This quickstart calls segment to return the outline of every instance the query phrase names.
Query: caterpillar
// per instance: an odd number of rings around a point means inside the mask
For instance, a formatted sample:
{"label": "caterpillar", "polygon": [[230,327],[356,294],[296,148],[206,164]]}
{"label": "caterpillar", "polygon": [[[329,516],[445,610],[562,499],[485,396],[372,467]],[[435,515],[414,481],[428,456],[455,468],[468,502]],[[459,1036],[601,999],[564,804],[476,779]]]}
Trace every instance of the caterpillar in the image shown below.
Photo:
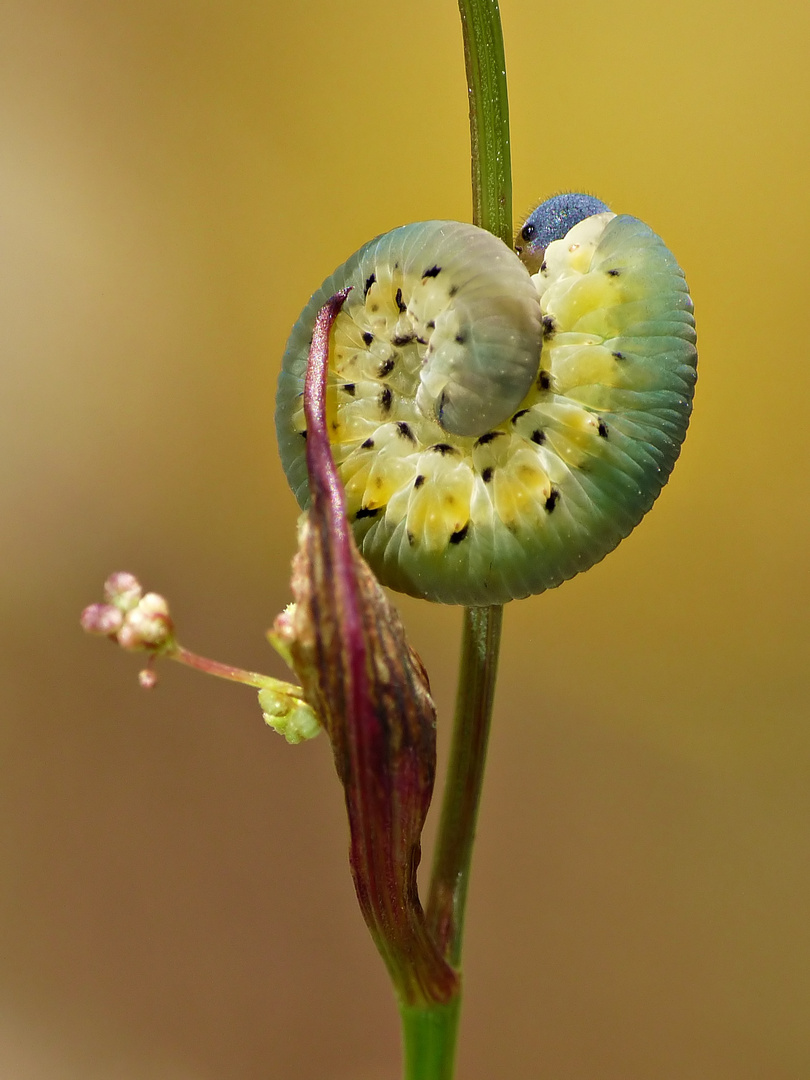
{"label": "caterpillar", "polygon": [[429,221],[406,225],[371,240],[328,277],[303,310],[288,339],[276,398],[276,426],[283,468],[301,508],[309,504],[302,386],[315,316],[327,299],[345,286],[352,289],[333,328],[327,403],[332,449],[346,493],[348,512],[358,546],[381,582],[396,590],[442,603],[484,606],[541,593],[599,561],[637,525],[659,494],[677,459],[690,417],[697,359],[692,303],[682,270],[661,239],[638,218],[615,214],[591,195],[565,194],[545,201],[518,229],[514,251],[486,231],[455,221]]}

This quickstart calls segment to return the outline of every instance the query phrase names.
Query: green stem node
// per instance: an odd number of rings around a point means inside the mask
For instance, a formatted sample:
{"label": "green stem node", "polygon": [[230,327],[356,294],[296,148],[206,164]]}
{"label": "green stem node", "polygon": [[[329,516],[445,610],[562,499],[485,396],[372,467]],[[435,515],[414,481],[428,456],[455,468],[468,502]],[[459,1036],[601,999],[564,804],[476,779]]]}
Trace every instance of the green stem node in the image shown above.
{"label": "green stem node", "polygon": [[404,1063],[404,1080],[453,1080],[456,1040],[461,1000],[458,996],[447,1004],[426,1007],[400,1006],[405,1056]]}

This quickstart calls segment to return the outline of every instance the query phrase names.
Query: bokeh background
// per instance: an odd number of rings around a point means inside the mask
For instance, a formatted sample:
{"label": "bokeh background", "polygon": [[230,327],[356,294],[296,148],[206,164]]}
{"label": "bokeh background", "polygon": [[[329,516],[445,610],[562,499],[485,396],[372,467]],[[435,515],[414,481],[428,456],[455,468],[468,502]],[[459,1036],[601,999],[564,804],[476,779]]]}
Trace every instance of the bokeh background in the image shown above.
{"label": "bokeh background", "polygon": [[[287,332],[313,288],[367,238],[401,223],[432,217],[470,218],[468,138],[460,27],[452,0],[261,3],[251,0],[5,0],[0,9],[0,611],[0,822],[0,1079],[40,1080],[397,1080],[398,1024],[385,976],[356,909],[347,866],[343,804],[325,739],[293,749],[264,727],[252,693],[166,665],[152,694],[138,690],[136,659],[80,634],[76,619],[111,570],[127,568],[170,597],[183,641],[209,656],[284,675],[262,635],[287,600],[296,511],[276,458],[272,418],[275,380]],[[686,269],[697,307],[701,366],[693,425],[672,479],[649,518],[604,563],[552,593],[510,605],[469,913],[460,1080],[799,1080],[810,1075],[810,728],[808,721],[808,128],[810,7],[782,0],[764,6],[720,0],[567,4],[503,0],[512,114],[516,217],[556,189],[588,189],[659,230]],[[460,623],[460,612],[404,599],[400,606],[435,683],[445,759]]]}

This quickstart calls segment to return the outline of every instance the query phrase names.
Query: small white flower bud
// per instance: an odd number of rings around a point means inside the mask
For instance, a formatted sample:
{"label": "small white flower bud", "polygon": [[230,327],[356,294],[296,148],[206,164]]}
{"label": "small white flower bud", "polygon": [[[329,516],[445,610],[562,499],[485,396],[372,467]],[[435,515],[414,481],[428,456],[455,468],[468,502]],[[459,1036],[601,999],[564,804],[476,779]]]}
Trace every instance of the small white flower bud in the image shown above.
{"label": "small white flower bud", "polygon": [[125,613],[131,611],[138,603],[142,596],[142,586],[136,577],[130,573],[121,571],[110,574],[104,585],[104,596],[107,601]]}
{"label": "small white flower bud", "polygon": [[136,650],[144,647],[143,643],[136,629],[132,628],[129,624],[125,624],[119,632],[117,638],[119,645],[123,648],[129,650]]}
{"label": "small white flower bud", "polygon": [[124,649],[161,649],[172,643],[173,637],[173,627],[169,614],[168,605],[165,598],[155,593],[148,593],[140,601],[126,616],[122,627],[118,634],[118,642]]}
{"label": "small white flower bud", "polygon": [[138,675],[138,680],[141,687],[145,689],[151,689],[156,685],[158,678],[156,673],[152,667],[140,671]]}
{"label": "small white flower bud", "polygon": [[96,603],[85,608],[80,618],[80,623],[83,629],[89,633],[109,636],[118,633],[123,623],[124,615],[118,608],[109,604]]}
{"label": "small white flower bud", "polygon": [[168,603],[162,595],[152,592],[143,596],[137,606],[138,611],[142,614],[148,616],[161,616],[168,619],[169,613]]}

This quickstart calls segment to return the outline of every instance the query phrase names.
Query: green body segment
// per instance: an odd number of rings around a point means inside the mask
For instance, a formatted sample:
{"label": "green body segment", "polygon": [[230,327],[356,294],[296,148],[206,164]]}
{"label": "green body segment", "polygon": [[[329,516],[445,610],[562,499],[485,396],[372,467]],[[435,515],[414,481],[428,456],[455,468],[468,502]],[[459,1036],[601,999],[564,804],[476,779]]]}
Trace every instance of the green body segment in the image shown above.
{"label": "green body segment", "polygon": [[546,249],[544,267],[532,278],[508,249],[489,234],[460,223],[428,222],[403,227],[367,244],[324,282],[306,307],[288,340],[277,398],[276,421],[284,471],[302,508],[308,501],[302,393],[310,336],[317,311],[332,294],[350,284],[354,288],[334,326],[328,395],[330,435],[358,545],[380,580],[395,589],[439,602],[484,606],[544,591],[601,560],[640,521],[666,482],[686,433],[696,375],[696,352],[691,300],[681,270],[659,237],[637,219],[604,213],[585,220]]}

